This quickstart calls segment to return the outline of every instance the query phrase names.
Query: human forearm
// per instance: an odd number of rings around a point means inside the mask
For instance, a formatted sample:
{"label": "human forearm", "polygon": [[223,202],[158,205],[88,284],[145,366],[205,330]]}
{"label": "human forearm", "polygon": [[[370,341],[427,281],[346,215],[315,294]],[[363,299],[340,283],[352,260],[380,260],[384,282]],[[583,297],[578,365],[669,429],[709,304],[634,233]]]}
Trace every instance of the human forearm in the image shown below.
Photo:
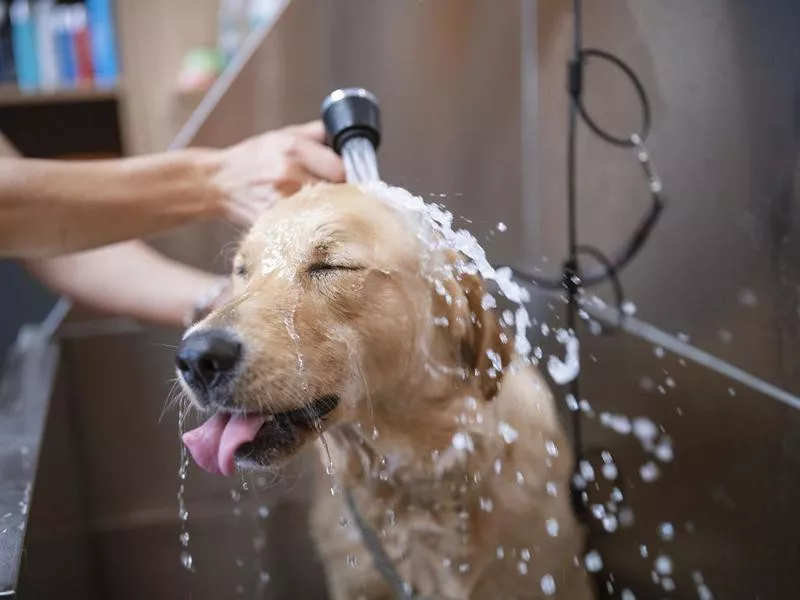
{"label": "human forearm", "polygon": [[201,219],[222,215],[222,198],[213,180],[219,167],[215,150],[188,150],[120,160],[73,162],[6,158],[0,159],[0,256],[38,258],[79,251],[150,234]]}
{"label": "human forearm", "polygon": [[67,296],[80,305],[114,315],[127,316],[144,322],[179,327],[191,312],[196,302],[201,298],[221,279],[217,276],[194,269],[166,258],[141,242],[133,241],[52,259],[28,261],[27,266],[45,285],[57,292]]}

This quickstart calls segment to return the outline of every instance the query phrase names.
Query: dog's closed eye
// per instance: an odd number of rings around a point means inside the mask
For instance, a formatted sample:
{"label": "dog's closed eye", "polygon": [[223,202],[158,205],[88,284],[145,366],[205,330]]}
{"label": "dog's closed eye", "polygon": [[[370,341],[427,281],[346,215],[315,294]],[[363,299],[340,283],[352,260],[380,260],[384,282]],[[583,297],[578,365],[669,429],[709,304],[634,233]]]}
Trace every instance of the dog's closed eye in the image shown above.
{"label": "dog's closed eye", "polygon": [[340,271],[356,271],[363,270],[364,267],[357,265],[350,265],[321,262],[317,262],[309,265],[307,269],[308,274],[312,276],[320,276]]}

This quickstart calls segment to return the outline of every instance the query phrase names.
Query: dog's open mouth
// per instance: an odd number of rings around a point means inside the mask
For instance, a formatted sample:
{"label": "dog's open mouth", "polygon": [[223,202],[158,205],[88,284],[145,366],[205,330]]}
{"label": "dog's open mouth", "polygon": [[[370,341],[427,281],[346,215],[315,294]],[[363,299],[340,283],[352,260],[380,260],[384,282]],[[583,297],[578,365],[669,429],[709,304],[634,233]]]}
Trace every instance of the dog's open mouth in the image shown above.
{"label": "dog's open mouth", "polygon": [[184,433],[183,441],[197,464],[208,472],[228,476],[235,472],[237,464],[268,465],[274,460],[282,458],[300,445],[304,438],[324,428],[324,420],[339,404],[338,396],[326,395],[303,407],[279,413],[234,413],[219,411],[199,427]]}

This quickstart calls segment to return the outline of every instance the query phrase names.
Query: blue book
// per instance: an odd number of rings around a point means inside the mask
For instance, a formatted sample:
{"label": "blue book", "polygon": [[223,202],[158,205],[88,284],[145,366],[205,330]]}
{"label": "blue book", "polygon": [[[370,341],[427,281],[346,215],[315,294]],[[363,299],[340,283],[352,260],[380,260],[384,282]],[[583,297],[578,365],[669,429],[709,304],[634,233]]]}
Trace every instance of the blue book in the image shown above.
{"label": "blue book", "polygon": [[55,7],[55,13],[53,17],[53,24],[55,39],[56,54],[58,62],[59,86],[67,88],[75,87],[77,81],[76,50],[73,38],[72,12],[71,7],[64,5]]}
{"label": "blue book", "polygon": [[13,0],[9,8],[9,13],[11,25],[13,47],[18,85],[21,91],[26,92],[35,91],[38,87],[38,73],[35,29],[29,0]]}
{"label": "blue book", "polygon": [[116,39],[113,13],[111,4],[111,0],[86,0],[92,46],[92,54],[95,71],[95,85],[102,88],[115,87],[118,82],[118,73]]}

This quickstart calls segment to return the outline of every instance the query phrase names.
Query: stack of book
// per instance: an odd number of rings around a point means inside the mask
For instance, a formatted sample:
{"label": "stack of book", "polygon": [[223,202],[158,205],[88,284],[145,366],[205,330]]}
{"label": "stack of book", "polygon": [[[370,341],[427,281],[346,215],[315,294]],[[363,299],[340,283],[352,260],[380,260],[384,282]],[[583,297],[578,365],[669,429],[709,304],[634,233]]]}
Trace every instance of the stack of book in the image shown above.
{"label": "stack of book", "polygon": [[81,87],[114,88],[118,81],[116,38],[111,0],[89,0],[74,2],[58,2],[54,0],[0,0],[0,82],[8,84],[15,83],[23,93],[50,92]]}

